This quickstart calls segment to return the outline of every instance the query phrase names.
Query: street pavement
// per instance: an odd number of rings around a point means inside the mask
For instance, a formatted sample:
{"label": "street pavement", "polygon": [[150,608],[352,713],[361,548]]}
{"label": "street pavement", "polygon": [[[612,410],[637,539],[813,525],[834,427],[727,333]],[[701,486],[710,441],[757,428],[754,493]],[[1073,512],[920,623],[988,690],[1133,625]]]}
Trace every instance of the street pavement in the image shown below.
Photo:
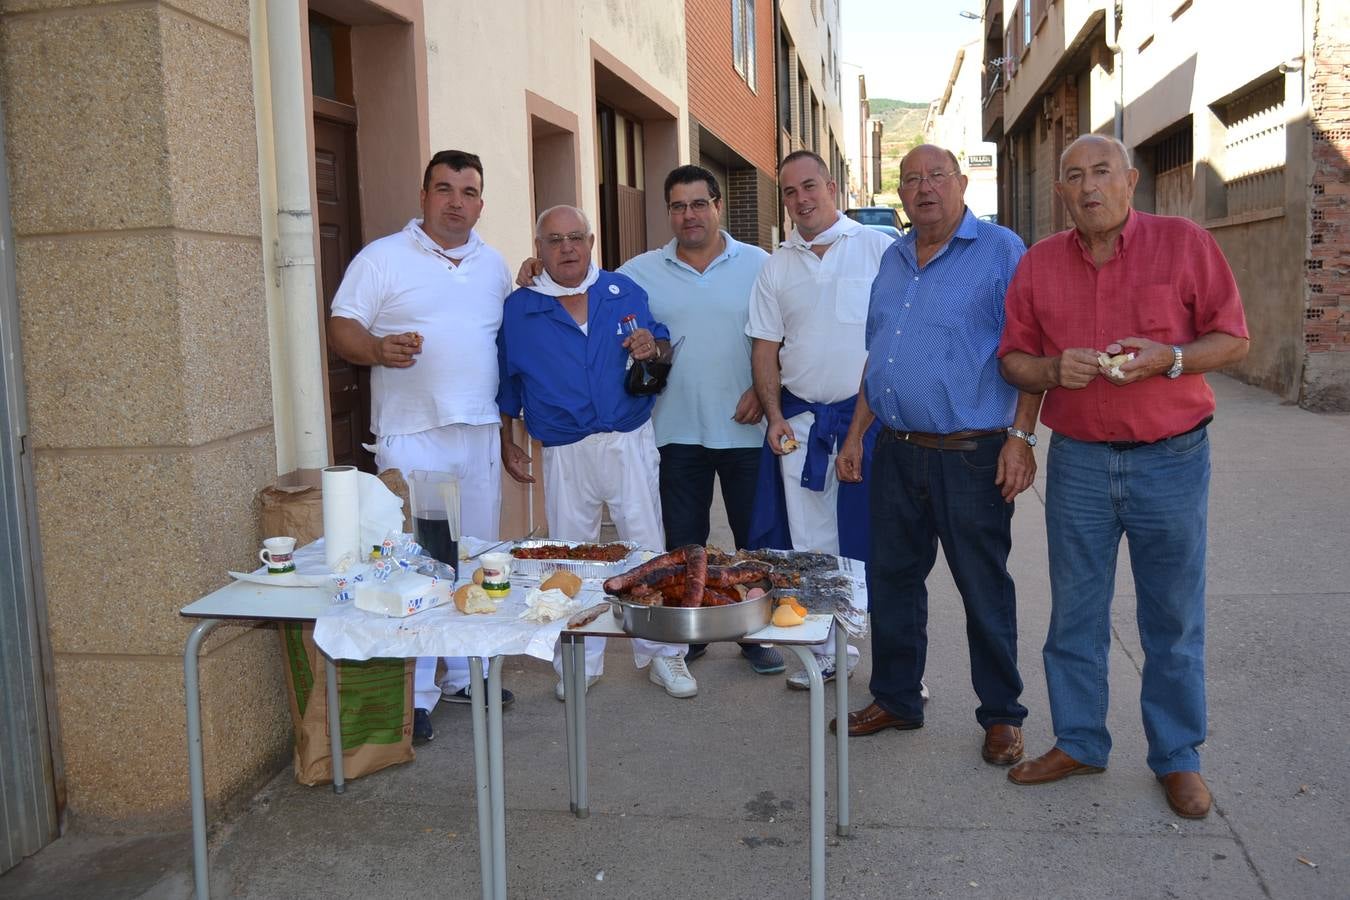
{"label": "street pavement", "polygon": [[[1220,408],[1211,432],[1213,462],[1210,521],[1208,663],[1210,737],[1201,754],[1216,806],[1208,819],[1194,823],[1172,815],[1147,767],[1138,707],[1142,655],[1135,626],[1133,588],[1124,547],[1113,614],[1110,724],[1115,746],[1107,773],[1022,788],[982,761],[959,597],[941,560],[931,579],[928,680],[933,693],[921,731],[884,733],[850,742],[853,836],[828,838],[827,883],[830,897],[1339,898],[1350,896],[1350,665],[1345,650],[1350,628],[1350,484],[1345,477],[1350,417],[1311,414],[1226,377],[1212,377]],[[581,821],[568,814],[563,717],[549,664],[516,656],[505,661],[504,679],[518,699],[504,714],[509,895],[514,898],[805,897],[808,890],[807,694],[785,690],[783,676],[757,676],[740,658],[734,644],[718,644],[691,667],[701,686],[696,699],[672,700],[634,669],[627,641],[610,641],[605,675],[588,697],[591,816]],[[346,795],[297,785],[285,770],[236,817],[212,824],[212,894],[239,898],[478,897],[479,870],[469,709],[444,703],[432,714],[437,736],[412,763],[349,783]],[[190,897],[189,836],[180,832],[130,838],[68,836],[0,879],[0,897]],[[1027,753],[1037,755],[1053,744],[1040,651],[1049,616],[1042,478],[1017,502],[1012,566],[1018,587]],[[868,703],[869,648],[866,642],[850,694],[853,709]],[[828,816],[835,815],[831,773]]]}

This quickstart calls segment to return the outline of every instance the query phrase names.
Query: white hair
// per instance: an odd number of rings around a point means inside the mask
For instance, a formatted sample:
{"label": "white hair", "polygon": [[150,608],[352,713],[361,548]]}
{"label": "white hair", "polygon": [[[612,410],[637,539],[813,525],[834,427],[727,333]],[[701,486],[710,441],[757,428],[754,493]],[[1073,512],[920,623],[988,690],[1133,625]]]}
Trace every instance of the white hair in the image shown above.
{"label": "white hair", "polygon": [[1063,181],[1066,160],[1071,152],[1081,144],[1096,141],[1104,142],[1115,148],[1122,160],[1127,171],[1133,167],[1130,151],[1123,142],[1112,136],[1093,133],[1087,133],[1079,136],[1072,141],[1061,154],[1059,162],[1059,179]]}
{"label": "white hair", "polygon": [[546,218],[557,211],[567,210],[573,212],[581,219],[586,234],[591,235],[591,226],[588,218],[580,208],[565,204],[559,204],[551,207],[543,211],[537,218],[535,228],[535,238],[542,238],[542,225]]}

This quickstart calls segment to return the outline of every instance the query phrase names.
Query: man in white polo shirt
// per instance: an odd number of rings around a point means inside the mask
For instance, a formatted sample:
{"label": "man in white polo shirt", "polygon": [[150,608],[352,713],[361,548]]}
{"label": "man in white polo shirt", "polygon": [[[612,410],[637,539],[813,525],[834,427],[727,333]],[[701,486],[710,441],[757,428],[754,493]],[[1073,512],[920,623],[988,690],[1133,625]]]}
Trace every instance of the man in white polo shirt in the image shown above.
{"label": "man in white polo shirt", "polygon": [[[750,536],[750,546],[819,551],[867,560],[867,496],[862,485],[838,484],[834,459],[847,432],[867,354],[863,339],[872,282],[892,238],[845,217],[836,209],[837,186],[822,158],[811,151],[789,153],[779,168],[779,185],[786,210],[795,227],[762,269],[751,296],[746,334],[751,337],[754,385],[768,421]],[[826,682],[837,675],[832,641],[814,647]],[[788,678],[789,687],[806,690],[810,685],[804,671]],[[846,670],[850,677],[858,659],[858,651],[850,645]]]}
{"label": "man in white polo shirt", "polygon": [[[465,534],[496,540],[499,528],[501,478],[496,338],[511,280],[502,257],[473,231],[483,209],[481,163],[478,156],[453,149],[435,153],[425,169],[421,195],[422,219],[412,219],[402,231],[370,243],[353,259],[335,296],[328,325],[328,345],[348,362],[371,367],[373,449],[378,469],[449,471],[459,478],[461,497],[461,524]],[[419,742],[433,738],[429,712],[443,695],[454,702],[469,702],[467,660],[447,659],[448,674],[439,688],[435,682],[436,658],[418,658],[414,688],[414,739]],[[514,698],[503,690],[503,703]]]}

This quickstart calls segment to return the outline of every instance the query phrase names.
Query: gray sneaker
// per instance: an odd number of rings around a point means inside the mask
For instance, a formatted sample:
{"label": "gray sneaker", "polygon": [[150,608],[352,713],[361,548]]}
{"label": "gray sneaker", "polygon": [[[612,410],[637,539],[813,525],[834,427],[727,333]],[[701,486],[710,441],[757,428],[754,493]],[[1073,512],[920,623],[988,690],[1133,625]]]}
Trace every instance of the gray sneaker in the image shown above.
{"label": "gray sneaker", "polygon": [[[836,676],[836,656],[832,654],[817,656],[816,660],[821,672],[822,682],[827,683],[832,682]],[[790,689],[799,690],[810,690],[810,681],[806,670],[802,669],[793,675],[787,678],[787,685]],[[847,677],[851,678],[860,658],[850,655],[848,659],[847,672]]]}

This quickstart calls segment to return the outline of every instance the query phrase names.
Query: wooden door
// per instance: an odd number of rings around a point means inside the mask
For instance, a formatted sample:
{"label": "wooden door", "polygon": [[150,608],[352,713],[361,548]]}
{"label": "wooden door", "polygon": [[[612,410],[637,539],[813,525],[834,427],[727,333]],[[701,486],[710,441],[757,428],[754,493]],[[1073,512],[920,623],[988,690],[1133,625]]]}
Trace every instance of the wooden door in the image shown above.
{"label": "wooden door", "polygon": [[[354,123],[327,116],[315,116],[315,172],[320,252],[320,273],[325,319],[331,312],[332,301],[347,266],[361,247],[359,206],[357,189],[356,128]],[[370,375],[368,367],[352,365],[327,348],[330,419],[334,464],[357,466],[364,471],[375,472],[374,457],[360,445],[374,441],[370,429]],[[325,103],[324,108],[337,107],[337,103]]]}

